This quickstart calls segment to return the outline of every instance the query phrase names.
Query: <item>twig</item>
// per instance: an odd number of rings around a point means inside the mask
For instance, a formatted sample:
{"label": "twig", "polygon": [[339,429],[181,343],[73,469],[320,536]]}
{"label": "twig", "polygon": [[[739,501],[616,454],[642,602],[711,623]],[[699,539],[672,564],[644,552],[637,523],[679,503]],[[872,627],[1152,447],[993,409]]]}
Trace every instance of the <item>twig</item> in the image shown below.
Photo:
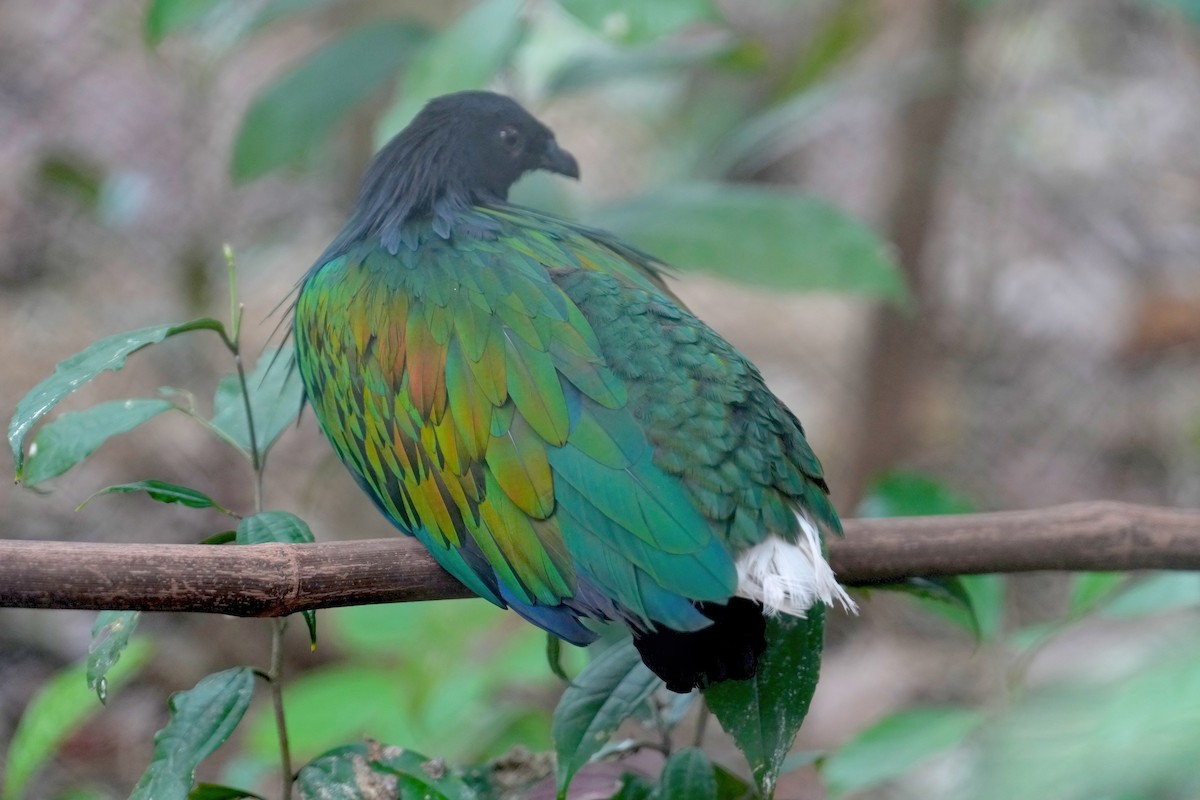
{"label": "twig", "polygon": [[[400,536],[396,538],[293,545],[213,546],[0,541],[0,607],[99,609],[212,612],[242,616],[281,616],[309,609],[351,605],[468,597],[471,593],[441,569],[416,541]],[[1059,570],[1123,571],[1141,569],[1200,570],[1200,511],[1166,509],[1108,502],[1088,502],[1037,510],[951,516],[846,521],[847,538],[830,543],[830,561],[842,582],[853,585],[879,584],[916,576]]]}

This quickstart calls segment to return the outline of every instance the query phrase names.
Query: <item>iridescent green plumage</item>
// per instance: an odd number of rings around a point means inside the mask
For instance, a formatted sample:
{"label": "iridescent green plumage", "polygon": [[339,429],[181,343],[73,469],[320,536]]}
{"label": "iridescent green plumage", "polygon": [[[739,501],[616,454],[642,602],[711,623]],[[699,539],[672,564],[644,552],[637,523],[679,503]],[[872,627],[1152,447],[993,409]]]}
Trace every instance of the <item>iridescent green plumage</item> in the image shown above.
{"label": "iridescent green plumage", "polygon": [[298,361],[315,414],[340,457],[391,522],[422,541],[444,567],[475,592],[578,644],[594,638],[579,618],[617,619],[640,629],[696,630],[710,624],[696,603],[724,603],[738,591],[737,556],[773,534],[791,542],[801,537],[797,509],[828,531],[840,531],[819,467],[797,421],[771,393],[748,360],[680,305],[663,284],[651,259],[605,234],[500,202],[460,203],[369,219],[366,195],[354,220],[303,282],[294,313]]}

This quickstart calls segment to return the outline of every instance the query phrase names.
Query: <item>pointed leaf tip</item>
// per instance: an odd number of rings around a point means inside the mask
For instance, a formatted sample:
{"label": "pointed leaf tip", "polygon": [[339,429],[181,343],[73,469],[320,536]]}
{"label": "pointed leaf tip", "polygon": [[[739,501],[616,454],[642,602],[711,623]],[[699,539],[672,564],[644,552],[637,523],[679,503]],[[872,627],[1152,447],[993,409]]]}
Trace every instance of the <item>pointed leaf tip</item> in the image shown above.
{"label": "pointed leaf tip", "polygon": [[225,328],[220,322],[210,318],[203,318],[182,324],[152,326],[110,336],[100,340],[57,364],[53,373],[34,387],[19,402],[8,426],[8,440],[16,466],[17,481],[23,480],[25,465],[25,440],[34,426],[67,396],[106,371],[117,371],[122,369],[128,356],[149,345],[159,343],[172,336],[196,330],[213,330],[225,336]]}

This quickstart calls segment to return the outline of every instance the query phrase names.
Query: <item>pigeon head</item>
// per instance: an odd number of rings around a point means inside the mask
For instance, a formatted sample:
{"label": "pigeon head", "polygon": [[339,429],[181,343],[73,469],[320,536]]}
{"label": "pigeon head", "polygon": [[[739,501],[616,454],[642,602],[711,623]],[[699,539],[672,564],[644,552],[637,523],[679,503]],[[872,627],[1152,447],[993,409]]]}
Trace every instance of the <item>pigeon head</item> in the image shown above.
{"label": "pigeon head", "polygon": [[483,91],[465,91],[435,98],[373,158],[364,176],[354,217],[358,235],[399,230],[408,221],[432,214],[439,232],[448,231],[456,214],[471,206],[504,203],[512,185],[528,171],[545,170],[578,179],[580,170],[574,156],[559,147],[552,131],[506,95]]}

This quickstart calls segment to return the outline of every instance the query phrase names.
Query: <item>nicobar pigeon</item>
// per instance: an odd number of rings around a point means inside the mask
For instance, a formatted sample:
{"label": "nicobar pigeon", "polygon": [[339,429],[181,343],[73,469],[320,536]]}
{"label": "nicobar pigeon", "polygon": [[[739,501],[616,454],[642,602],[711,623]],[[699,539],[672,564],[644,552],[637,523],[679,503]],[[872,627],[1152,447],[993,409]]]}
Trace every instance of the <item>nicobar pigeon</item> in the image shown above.
{"label": "nicobar pigeon", "polygon": [[817,460],[796,417],[773,395],[747,358],[687,310],[664,284],[661,263],[612,234],[506,202],[511,185],[526,172],[540,169],[578,179],[580,167],[547,127],[506,96],[474,90],[435,98],[370,163],[349,221],[301,282],[293,317],[297,361],[310,404],[340,459],[390,522],[422,543],[445,569],[477,594],[577,646],[598,637],[589,620],[628,625],[643,661],[676,692],[752,676],[766,646],[764,613],[803,615],[815,603],[852,605],[823,556],[821,534],[842,532]]}

